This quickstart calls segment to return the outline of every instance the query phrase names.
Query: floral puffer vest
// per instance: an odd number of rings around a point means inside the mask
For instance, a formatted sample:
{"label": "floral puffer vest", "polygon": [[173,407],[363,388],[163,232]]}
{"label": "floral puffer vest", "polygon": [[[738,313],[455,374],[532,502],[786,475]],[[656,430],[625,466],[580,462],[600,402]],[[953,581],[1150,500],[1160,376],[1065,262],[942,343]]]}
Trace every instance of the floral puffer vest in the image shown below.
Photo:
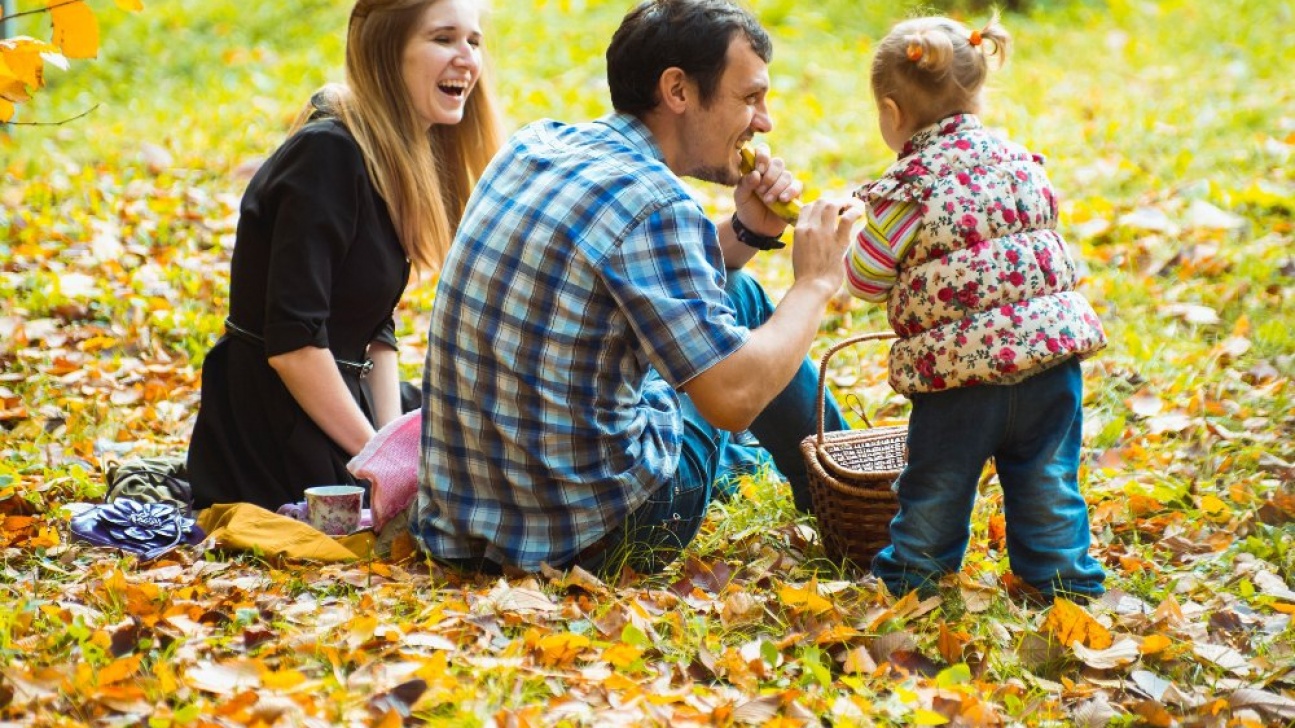
{"label": "floral puffer vest", "polygon": [[1086,356],[1106,346],[1105,333],[1089,302],[1075,290],[1077,270],[1064,241],[1056,231],[1057,203],[1040,157],[988,133],[974,115],[950,116],[914,135],[897,161],[884,176],[859,192],[861,197],[919,202],[922,222],[888,299],[888,320],[899,337],[890,352],[890,384],[905,395],[987,383],[1007,385],[1075,356]]}

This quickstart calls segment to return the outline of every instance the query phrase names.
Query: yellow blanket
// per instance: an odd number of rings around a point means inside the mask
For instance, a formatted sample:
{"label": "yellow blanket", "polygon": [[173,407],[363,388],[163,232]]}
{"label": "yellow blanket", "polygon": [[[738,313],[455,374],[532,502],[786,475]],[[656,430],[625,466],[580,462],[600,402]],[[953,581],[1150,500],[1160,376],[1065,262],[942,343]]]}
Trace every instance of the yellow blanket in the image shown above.
{"label": "yellow blanket", "polygon": [[214,504],[197,515],[197,522],[209,536],[214,538],[221,549],[257,551],[268,557],[326,562],[344,562],[365,558],[371,555],[375,539],[374,532],[367,530],[346,536],[331,537],[306,524],[249,503]]}

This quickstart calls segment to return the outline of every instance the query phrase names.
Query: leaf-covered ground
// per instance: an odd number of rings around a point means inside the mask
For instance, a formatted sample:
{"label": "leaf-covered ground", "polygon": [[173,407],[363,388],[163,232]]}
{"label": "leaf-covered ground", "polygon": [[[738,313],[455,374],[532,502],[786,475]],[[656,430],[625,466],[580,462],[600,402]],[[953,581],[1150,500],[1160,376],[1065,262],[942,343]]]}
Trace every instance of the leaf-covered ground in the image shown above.
{"label": "leaf-covered ground", "polygon": [[[0,648],[0,725],[308,725],[429,723],[455,725],[1295,725],[1295,308],[1294,49],[1283,30],[1295,20],[1289,2],[1042,2],[1005,20],[1019,48],[992,91],[986,120],[1044,154],[1064,201],[1063,230],[1089,267],[1084,287],[1107,324],[1112,346],[1085,365],[1088,409],[1084,482],[1111,594],[1093,605],[1032,605],[1008,574],[998,487],[987,472],[965,569],[929,602],[888,595],[871,579],[826,561],[812,520],[795,516],[785,487],[766,477],[744,480],[735,499],[715,505],[698,541],[667,574],[606,585],[578,572],[505,580],[459,578],[415,557],[320,567],[198,547],[147,563],[68,541],[65,504],[102,497],[102,467],[128,456],[183,450],[197,402],[201,357],[221,329],[238,196],[256,159],[280,140],[286,122],[315,85],[337,76],[346,2],[307,0],[296,4],[158,3],[133,16],[97,8],[105,25],[103,56],[57,76],[18,118],[52,122],[102,104],[91,116],[63,126],[15,127],[0,149]],[[847,188],[886,166],[863,76],[871,41],[907,8],[871,0],[753,1],[776,40],[773,148],[804,172],[811,196]],[[601,52],[624,3],[496,0],[492,22],[497,76],[512,125],[543,116],[578,120],[605,110]],[[886,388],[881,351],[862,348],[834,359],[832,383],[884,423],[903,422],[907,403]],[[420,370],[430,283],[417,283],[401,308],[402,361],[411,380]],[[874,307],[837,300],[819,345],[885,325]],[[757,270],[775,293],[790,280],[788,257],[763,258]],[[703,186],[698,193],[720,214],[724,195]]]}

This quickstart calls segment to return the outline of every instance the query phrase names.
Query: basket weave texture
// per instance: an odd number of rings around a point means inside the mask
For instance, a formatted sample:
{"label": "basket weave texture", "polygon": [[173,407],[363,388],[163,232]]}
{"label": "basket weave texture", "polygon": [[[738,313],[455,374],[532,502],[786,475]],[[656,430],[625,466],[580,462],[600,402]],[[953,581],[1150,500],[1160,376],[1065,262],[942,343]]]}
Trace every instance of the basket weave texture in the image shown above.
{"label": "basket weave texture", "polygon": [[835,345],[826,352],[821,360],[818,396],[817,433],[804,439],[799,447],[807,465],[812,507],[827,556],[835,561],[852,562],[855,567],[867,569],[876,553],[889,543],[889,524],[899,509],[898,498],[890,488],[906,464],[907,427],[903,425],[876,427],[829,433],[823,432],[826,378],[829,359],[839,350],[857,343],[895,337],[890,333],[873,333],[850,338]]}

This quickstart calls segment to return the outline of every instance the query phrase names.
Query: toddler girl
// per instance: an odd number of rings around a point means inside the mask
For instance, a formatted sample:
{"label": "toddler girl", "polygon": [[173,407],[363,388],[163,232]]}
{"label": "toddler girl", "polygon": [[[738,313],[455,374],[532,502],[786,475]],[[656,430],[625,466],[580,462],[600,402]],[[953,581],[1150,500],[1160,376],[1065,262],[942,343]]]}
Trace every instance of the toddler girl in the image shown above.
{"label": "toddler girl", "polygon": [[1056,227],[1057,203],[1039,157],[986,131],[977,116],[990,56],[1005,60],[1011,39],[996,19],[977,32],[947,18],[933,17],[903,21],[879,44],[870,73],[882,137],[900,158],[881,178],[855,192],[868,206],[867,219],[847,257],[847,286],[855,296],[887,304],[889,322],[899,337],[890,352],[890,385],[913,400],[908,436],[909,462],[896,484],[901,509],[890,525],[891,544],[876,556],[871,567],[896,596],[915,588],[929,593],[941,575],[959,570],[968,543],[970,515],[984,463],[992,456],[1002,486],[1008,553],[1013,572],[1048,598],[1059,592],[1081,600],[1103,593],[1104,570],[1090,555],[1089,515],[1077,481],[1081,443],[1082,381],[1079,360],[1106,345],[1101,323],[1084,297],[1075,291],[1077,269]]}

